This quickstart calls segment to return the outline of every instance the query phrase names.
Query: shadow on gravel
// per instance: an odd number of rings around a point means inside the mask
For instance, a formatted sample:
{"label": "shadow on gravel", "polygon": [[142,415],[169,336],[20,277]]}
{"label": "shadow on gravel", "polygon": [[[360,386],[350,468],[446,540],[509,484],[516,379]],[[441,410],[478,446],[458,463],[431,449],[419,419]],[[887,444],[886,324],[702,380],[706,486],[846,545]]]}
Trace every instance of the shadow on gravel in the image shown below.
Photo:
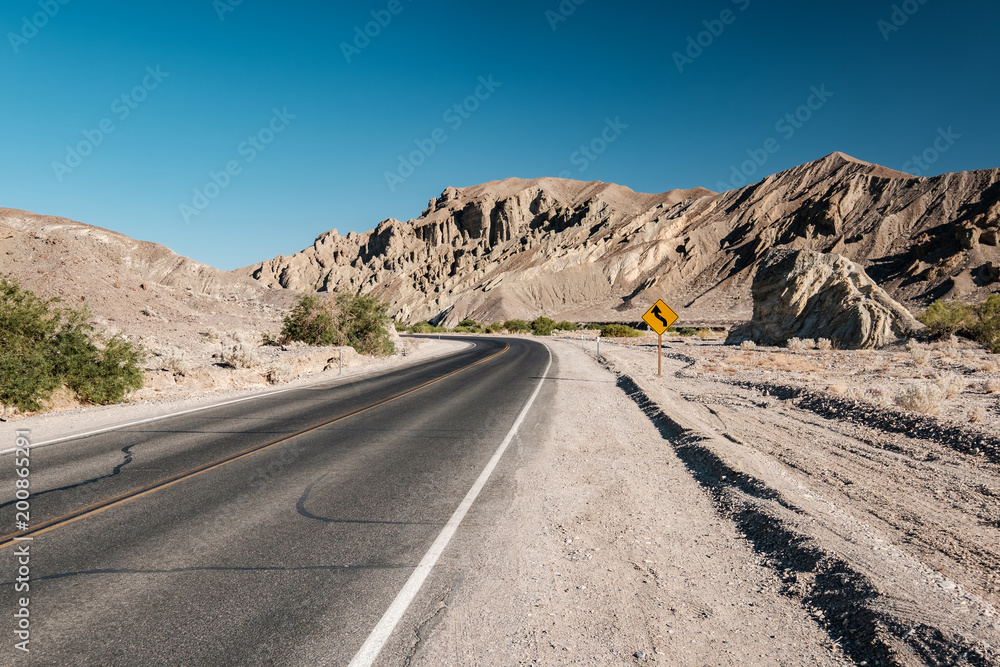
{"label": "shadow on gravel", "polygon": [[988,659],[975,649],[949,641],[935,628],[925,626],[903,627],[898,620],[879,613],[875,605],[880,593],[868,579],[845,562],[822,551],[809,538],[787,527],[764,503],[774,502],[797,514],[801,512],[760,481],[734,470],[702,444],[704,438],[681,427],[669,418],[630,377],[621,374],[616,384],[649,418],[695,478],[710,494],[720,513],[732,521],[784,584],[783,594],[799,602],[849,658],[860,664],[891,666],[912,664],[905,656],[900,656],[891,642],[904,643],[929,665],[969,664],[978,667],[988,667]]}

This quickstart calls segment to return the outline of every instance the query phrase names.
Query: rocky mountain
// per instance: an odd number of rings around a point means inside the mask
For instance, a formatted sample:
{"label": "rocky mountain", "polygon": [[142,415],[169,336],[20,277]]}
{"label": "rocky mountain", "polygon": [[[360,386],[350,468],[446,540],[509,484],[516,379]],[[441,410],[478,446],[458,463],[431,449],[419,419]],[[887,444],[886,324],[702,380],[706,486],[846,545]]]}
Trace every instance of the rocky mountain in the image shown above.
{"label": "rocky mountain", "polygon": [[389,301],[398,319],[410,322],[434,317],[451,308],[444,322],[454,323],[468,316],[485,322],[541,314],[574,320],[638,320],[651,301],[663,297],[689,322],[730,323],[748,319],[752,312],[751,281],[759,262],[772,247],[837,253],[860,264],[894,298],[914,309],[937,297],[979,298],[999,289],[997,236],[1000,223],[1000,169],[919,178],[836,153],[737,190],[718,194],[702,189],[643,195],[617,185],[546,178],[532,180],[510,179],[462,189],[448,188],[414,221],[385,220],[371,232],[341,236],[335,230],[320,235],[310,249],[239,270],[269,286],[304,290],[351,291],[375,294]]}

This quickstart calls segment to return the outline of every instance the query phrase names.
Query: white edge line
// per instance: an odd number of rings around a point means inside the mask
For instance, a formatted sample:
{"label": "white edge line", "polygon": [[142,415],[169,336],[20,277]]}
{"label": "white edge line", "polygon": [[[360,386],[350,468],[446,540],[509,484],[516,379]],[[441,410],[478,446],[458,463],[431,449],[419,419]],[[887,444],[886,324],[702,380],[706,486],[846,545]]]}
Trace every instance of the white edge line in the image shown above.
{"label": "white edge line", "polygon": [[[54,439],[31,444],[27,449],[32,449],[126,428],[193,413],[271,396],[308,387],[314,384],[321,384],[325,382],[335,382],[341,379],[351,379],[356,380],[384,370],[399,370],[406,367],[405,364],[395,368],[383,369],[373,369],[368,372],[336,378],[321,378],[313,382],[306,383],[300,386],[262,392],[249,396],[149,418],[122,424],[117,424],[86,432],[61,437]],[[433,360],[451,353],[451,351],[441,354],[414,361],[412,365]],[[0,449],[0,455],[16,452],[19,448]]]}
{"label": "white edge line", "polygon": [[534,391],[520,413],[503,441],[450,519],[424,556],[351,662],[348,667],[371,667],[422,586],[424,582],[453,537],[458,527],[484,487],[515,435],[535,400],[551,367],[552,359],[551,351],[545,346],[549,356],[549,361]]}
{"label": "white edge line", "polygon": [[[134,426],[201,411],[265,397],[287,392],[298,388],[289,388],[273,391],[214,404],[190,409],[126,423],[113,425],[90,431],[31,444],[30,449],[62,442]],[[0,455],[15,452],[17,447],[0,451]]]}

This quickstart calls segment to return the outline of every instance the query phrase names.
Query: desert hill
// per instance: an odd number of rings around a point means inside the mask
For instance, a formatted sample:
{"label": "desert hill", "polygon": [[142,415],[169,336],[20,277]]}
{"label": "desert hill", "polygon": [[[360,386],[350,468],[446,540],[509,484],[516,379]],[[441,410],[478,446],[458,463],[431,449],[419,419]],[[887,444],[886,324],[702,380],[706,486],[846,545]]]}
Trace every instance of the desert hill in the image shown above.
{"label": "desert hill", "polygon": [[160,245],[136,240],[115,232],[58,217],[45,216],[18,210],[0,208],[0,277],[12,279],[43,297],[58,297],[66,307],[87,307],[103,332],[123,334],[154,349],[177,346],[187,349],[198,348],[205,331],[242,332],[258,340],[261,332],[276,330],[282,311],[292,300],[291,294],[268,289],[256,281],[187,259]]}
{"label": "desert hill", "polygon": [[750,318],[750,283],[759,260],[774,246],[839,253],[861,264],[896,299],[915,309],[938,297],[980,298],[998,289],[1000,202],[1000,169],[949,174],[923,179],[836,153],[743,188],[719,194],[702,189],[643,195],[618,185],[547,178],[531,180],[510,179],[462,189],[448,188],[414,221],[385,220],[371,232],[341,236],[335,230],[320,235],[312,246],[290,257],[283,256],[237,271],[269,286],[305,290],[339,290],[369,292],[389,300],[398,319],[410,322],[434,317],[453,306],[445,321],[452,324],[467,316],[484,322],[543,314],[574,320],[637,320],[653,298],[663,297],[689,321],[731,323]]}

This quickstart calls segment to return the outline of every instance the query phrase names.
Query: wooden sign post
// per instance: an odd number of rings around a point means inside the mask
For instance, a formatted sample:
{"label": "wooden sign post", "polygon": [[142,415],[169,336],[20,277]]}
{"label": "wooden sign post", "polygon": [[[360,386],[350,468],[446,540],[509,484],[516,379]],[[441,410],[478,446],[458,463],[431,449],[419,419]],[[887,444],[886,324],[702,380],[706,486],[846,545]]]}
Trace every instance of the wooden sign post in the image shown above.
{"label": "wooden sign post", "polygon": [[658,335],[658,377],[662,377],[662,338],[664,333],[676,322],[679,317],[665,302],[659,300],[644,314],[643,319]]}

